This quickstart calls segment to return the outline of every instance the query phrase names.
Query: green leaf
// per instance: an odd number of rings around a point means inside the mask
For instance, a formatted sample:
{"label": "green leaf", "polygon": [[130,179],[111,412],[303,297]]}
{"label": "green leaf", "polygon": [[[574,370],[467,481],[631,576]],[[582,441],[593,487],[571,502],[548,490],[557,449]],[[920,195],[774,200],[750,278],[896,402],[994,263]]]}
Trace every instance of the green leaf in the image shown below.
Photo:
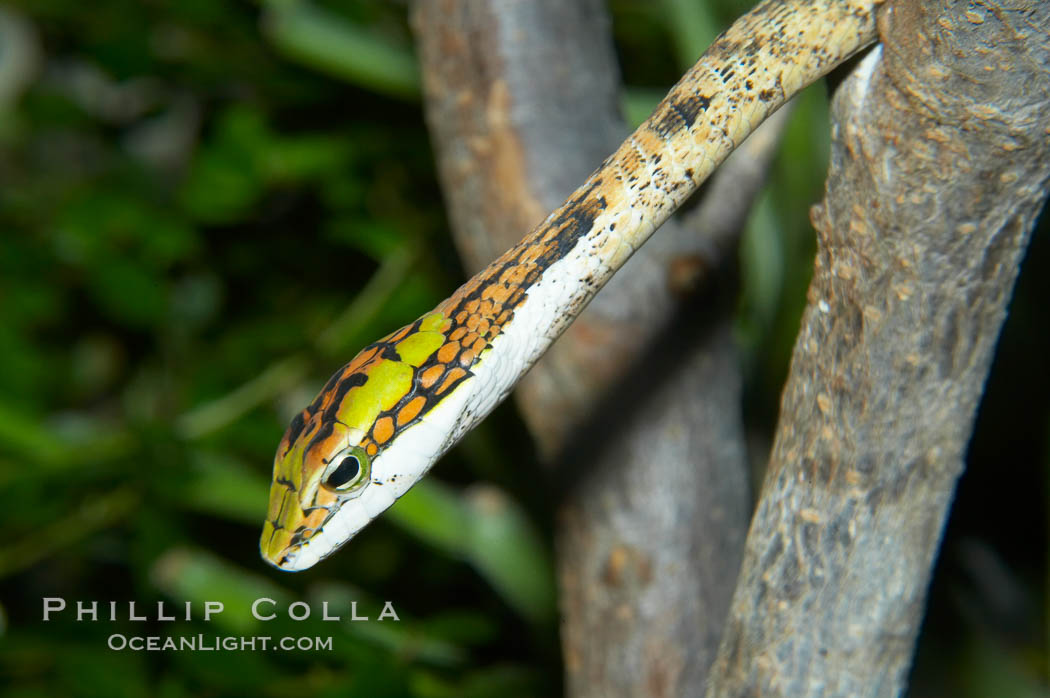
{"label": "green leaf", "polygon": [[307,2],[268,2],[269,7],[263,19],[263,30],[277,49],[290,59],[368,89],[395,97],[417,100],[420,94],[420,78],[416,60],[409,49],[383,39],[367,29],[355,25],[324,9]]}
{"label": "green leaf", "polygon": [[260,526],[266,514],[269,489],[269,482],[254,470],[225,453],[208,450],[193,451],[191,467],[181,479],[182,483],[177,495],[183,506],[234,521],[238,521],[253,526]]}
{"label": "green leaf", "polygon": [[387,512],[386,517],[410,533],[453,556],[467,559],[504,599],[512,607],[533,623],[548,623],[554,616],[553,568],[547,552],[534,528],[519,507],[501,491],[491,486],[477,486],[460,495],[430,477],[420,481]]}

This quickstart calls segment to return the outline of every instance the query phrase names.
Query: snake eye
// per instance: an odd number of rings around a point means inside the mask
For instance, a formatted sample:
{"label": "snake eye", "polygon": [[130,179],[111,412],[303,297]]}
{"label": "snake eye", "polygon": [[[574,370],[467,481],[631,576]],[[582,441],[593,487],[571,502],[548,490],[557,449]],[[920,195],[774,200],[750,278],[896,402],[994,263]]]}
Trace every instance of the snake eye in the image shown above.
{"label": "snake eye", "polygon": [[358,447],[353,447],[337,454],[328,465],[322,478],[322,484],[328,490],[339,493],[346,493],[356,491],[369,481],[369,459],[364,450]]}

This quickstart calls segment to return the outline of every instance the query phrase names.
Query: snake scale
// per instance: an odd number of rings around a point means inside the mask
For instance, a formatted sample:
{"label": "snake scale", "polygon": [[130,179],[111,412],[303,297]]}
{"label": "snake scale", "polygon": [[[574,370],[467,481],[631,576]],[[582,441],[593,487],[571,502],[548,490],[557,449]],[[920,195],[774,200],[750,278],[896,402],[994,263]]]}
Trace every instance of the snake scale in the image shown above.
{"label": "snake scale", "polygon": [[507,396],[516,383],[627,259],[763,119],[802,89],[874,40],[876,0],[765,0],[731,26],[670,91],[651,116],[544,222],[426,315],[365,348],[330,379],[313,402],[293,418],[276,452],[269,506],[260,545],[264,560],[285,571],[305,570],[340,547],[418,481],[445,452]]}

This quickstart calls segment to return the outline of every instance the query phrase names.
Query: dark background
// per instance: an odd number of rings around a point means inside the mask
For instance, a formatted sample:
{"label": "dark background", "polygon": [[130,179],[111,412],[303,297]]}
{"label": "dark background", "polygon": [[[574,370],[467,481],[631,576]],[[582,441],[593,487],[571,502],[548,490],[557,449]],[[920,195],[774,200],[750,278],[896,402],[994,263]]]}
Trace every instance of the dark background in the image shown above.
{"label": "dark background", "polygon": [[[551,545],[551,501],[527,436],[511,406],[502,407],[409,495],[336,556],[305,573],[289,576],[266,567],[256,552],[274,449],[288,420],[359,347],[426,312],[464,280],[447,229],[422,113],[406,3],[357,0],[226,2],[211,0],[21,0],[0,9],[0,607],[0,688],[6,696],[181,695],[542,696],[559,694],[561,683]],[[1047,505],[1050,464],[1050,329],[1050,250],[1044,226],[1036,231],[999,348],[936,572],[912,681],[912,696],[1047,696]],[[742,243],[738,335],[748,388],[745,410],[756,462],[764,461],[812,264],[813,242],[807,207],[820,198],[827,157],[826,85],[818,85],[801,97],[772,176]],[[629,120],[638,121],[721,27],[746,8],[747,2],[611,2]],[[245,652],[116,652],[106,648],[112,635],[333,637],[331,651]],[[342,622],[302,621],[254,622],[247,609],[261,595],[288,602],[327,600]],[[75,601],[118,601],[118,619],[75,622]],[[193,621],[128,621],[129,600],[153,620],[158,600],[179,617],[191,601]],[[42,597],[64,597],[72,608],[43,624]],[[203,600],[223,600],[227,611],[204,623]],[[393,602],[401,623],[374,621],[386,600]],[[348,622],[351,599],[372,622]]]}

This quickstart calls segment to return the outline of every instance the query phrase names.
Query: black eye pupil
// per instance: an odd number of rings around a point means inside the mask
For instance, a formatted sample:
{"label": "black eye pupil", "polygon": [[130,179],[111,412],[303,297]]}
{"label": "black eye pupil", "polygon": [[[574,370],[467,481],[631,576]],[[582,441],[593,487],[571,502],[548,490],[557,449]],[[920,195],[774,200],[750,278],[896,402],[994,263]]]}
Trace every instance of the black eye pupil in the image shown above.
{"label": "black eye pupil", "polygon": [[354,480],[360,472],[360,464],[356,456],[351,455],[343,458],[336,469],[326,478],[326,483],[329,487],[338,488]]}

